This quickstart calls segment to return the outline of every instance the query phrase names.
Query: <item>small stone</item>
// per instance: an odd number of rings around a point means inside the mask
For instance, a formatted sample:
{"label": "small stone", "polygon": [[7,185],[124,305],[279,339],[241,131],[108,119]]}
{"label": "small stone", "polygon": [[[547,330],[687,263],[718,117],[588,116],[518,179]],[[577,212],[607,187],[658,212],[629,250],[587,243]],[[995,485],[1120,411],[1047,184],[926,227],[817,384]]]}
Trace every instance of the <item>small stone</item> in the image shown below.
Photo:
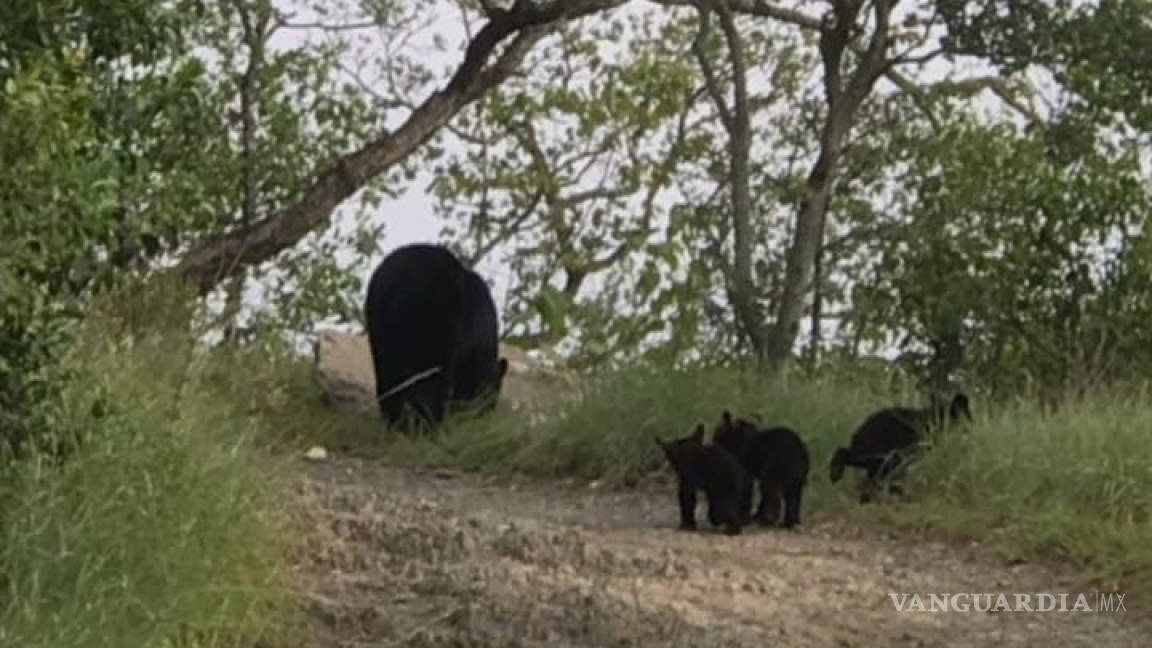
{"label": "small stone", "polygon": [[304,457],[309,460],[316,461],[321,461],[328,458],[328,454],[325,448],[320,446],[313,446],[305,453]]}

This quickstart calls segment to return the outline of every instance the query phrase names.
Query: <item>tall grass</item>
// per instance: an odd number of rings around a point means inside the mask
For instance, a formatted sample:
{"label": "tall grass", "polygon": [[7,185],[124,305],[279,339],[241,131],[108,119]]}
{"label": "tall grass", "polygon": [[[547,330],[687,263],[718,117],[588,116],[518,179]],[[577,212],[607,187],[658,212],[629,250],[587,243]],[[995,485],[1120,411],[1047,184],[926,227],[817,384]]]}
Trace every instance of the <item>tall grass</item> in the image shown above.
{"label": "tall grass", "polygon": [[[190,312],[170,290],[159,290],[140,303],[120,302],[91,316],[66,364],[77,373],[51,414],[58,434],[80,438],[79,449],[64,461],[34,458],[8,466],[0,478],[0,645],[26,647],[229,646],[281,640],[293,633],[295,616],[285,570],[294,533],[283,502],[288,472],[282,463],[257,447],[278,430],[259,413],[283,397],[255,378],[267,374],[254,363],[241,372],[242,357],[206,351],[196,343]],[[240,387],[253,379],[257,389]]]}
{"label": "tall grass", "polygon": [[721,368],[669,371],[640,366],[594,378],[585,386],[581,397],[568,402],[539,424],[531,427],[523,416],[507,412],[449,427],[439,439],[438,455],[469,468],[501,468],[542,475],[570,475],[603,481],[610,485],[634,484],[665,465],[662,455],[654,442],[654,437],[669,438],[688,435],[697,423],[704,423],[710,433],[725,408],[740,416],[759,417],[764,424],[792,426],[806,440],[813,455],[814,473],[823,471],[818,465],[869,411],[885,401],[883,395],[864,386],[834,378],[806,379],[791,377],[769,378],[755,372]]}
{"label": "tall grass", "polygon": [[940,529],[970,537],[990,537],[1007,550],[1022,556],[1057,556],[1078,561],[1109,582],[1141,580],[1146,583],[1152,574],[1152,447],[1152,402],[1147,398],[1097,394],[1071,404],[1054,414],[1046,414],[1033,404],[1021,403],[985,417],[967,433],[941,436],[930,453],[911,471],[909,486],[917,496],[880,510],[878,515],[885,520],[909,526]]}

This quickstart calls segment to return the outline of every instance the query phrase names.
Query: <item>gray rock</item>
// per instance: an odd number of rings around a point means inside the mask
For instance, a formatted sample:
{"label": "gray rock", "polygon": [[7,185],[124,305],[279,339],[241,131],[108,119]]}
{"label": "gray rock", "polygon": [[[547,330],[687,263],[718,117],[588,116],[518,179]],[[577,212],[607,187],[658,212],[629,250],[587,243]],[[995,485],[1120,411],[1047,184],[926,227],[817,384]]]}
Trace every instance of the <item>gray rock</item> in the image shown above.
{"label": "gray rock", "polygon": [[[366,411],[374,408],[375,378],[367,335],[363,333],[335,330],[320,331],[313,348],[313,375],[321,393],[322,400],[329,406],[342,411]],[[540,411],[556,405],[560,400],[577,395],[577,379],[572,373],[549,367],[520,348],[501,343],[500,354],[509,360],[509,370],[505,377],[499,405],[517,410]]]}

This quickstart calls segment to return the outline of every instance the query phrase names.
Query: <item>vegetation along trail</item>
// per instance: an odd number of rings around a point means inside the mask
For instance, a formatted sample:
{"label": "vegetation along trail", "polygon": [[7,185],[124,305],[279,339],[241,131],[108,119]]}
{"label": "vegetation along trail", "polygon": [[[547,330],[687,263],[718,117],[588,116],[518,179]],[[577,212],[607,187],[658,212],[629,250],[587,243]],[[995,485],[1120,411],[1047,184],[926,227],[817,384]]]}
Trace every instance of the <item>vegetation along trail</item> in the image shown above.
{"label": "vegetation along trail", "polygon": [[668,486],[614,492],[579,483],[484,477],[447,470],[392,468],[356,459],[339,458],[311,464],[298,489],[307,523],[314,531],[297,573],[319,646],[822,646],[1146,646],[1150,635],[1146,616],[1135,611],[1112,613],[897,612],[888,593],[977,592],[1076,592],[1088,590],[1073,571],[1039,564],[1013,564],[978,547],[891,537],[815,512],[797,532],[751,528],[734,539],[708,531],[688,533],[675,530],[674,496]]}

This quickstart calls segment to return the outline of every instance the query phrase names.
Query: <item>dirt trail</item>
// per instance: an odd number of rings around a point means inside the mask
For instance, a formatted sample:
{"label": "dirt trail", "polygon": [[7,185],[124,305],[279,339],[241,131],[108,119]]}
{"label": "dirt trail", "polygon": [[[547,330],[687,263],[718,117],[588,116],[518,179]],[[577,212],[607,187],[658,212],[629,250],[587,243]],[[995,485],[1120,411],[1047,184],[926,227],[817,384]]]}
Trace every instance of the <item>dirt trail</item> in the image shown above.
{"label": "dirt trail", "polygon": [[326,647],[395,646],[767,646],[806,647],[1109,646],[1152,646],[1147,617],[1134,610],[1124,613],[896,613],[888,592],[1081,592],[1075,573],[1031,564],[1011,566],[980,549],[893,539],[813,514],[799,532],[753,528],[735,539],[707,531],[687,533],[674,530],[677,519],[673,492],[602,492],[583,486],[489,479],[455,473],[394,469],[346,458],[312,464],[301,490],[309,525],[317,530],[298,569],[317,638],[309,645]]}

